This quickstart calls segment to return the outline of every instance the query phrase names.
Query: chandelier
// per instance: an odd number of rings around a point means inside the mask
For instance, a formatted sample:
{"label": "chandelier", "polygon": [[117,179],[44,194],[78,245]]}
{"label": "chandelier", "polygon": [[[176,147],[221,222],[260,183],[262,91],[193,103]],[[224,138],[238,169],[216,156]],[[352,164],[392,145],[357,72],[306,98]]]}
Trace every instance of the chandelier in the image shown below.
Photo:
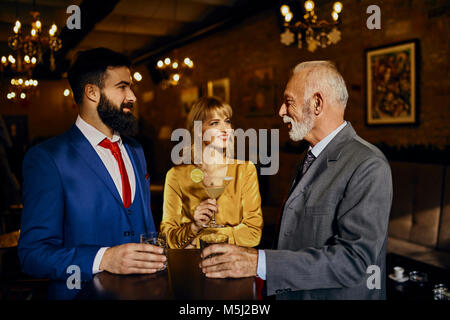
{"label": "chandelier", "polygon": [[161,85],[163,88],[167,88],[171,86],[175,86],[179,84],[181,78],[186,75],[190,73],[194,66],[193,62],[189,57],[184,58],[183,62],[179,62],[176,58],[172,59],[166,56],[163,60],[159,60],[156,65],[157,69],[160,73],[162,78]]}
{"label": "chandelier", "polygon": [[341,31],[339,30],[340,18],[339,14],[342,12],[343,6],[340,2],[333,3],[333,10],[331,14],[332,21],[320,20],[319,22],[317,16],[314,10],[316,4],[312,1],[305,1],[303,7],[300,6],[300,1],[296,0],[285,0],[280,8],[280,11],[283,22],[283,31],[280,36],[280,42],[288,47],[296,42],[299,49],[306,45],[308,51],[313,52],[319,47],[324,48],[332,44],[338,43],[341,39]]}
{"label": "chandelier", "polygon": [[12,30],[12,34],[8,39],[8,45],[13,52],[7,56],[1,56],[0,70],[10,78],[10,84],[8,91],[7,98],[11,100],[18,99],[26,99],[29,95],[38,85],[38,81],[32,78],[33,71],[36,66],[43,62],[43,54],[47,49],[50,50],[50,69],[54,72],[55,64],[54,53],[58,51],[62,46],[62,42],[57,33],[58,27],[54,24],[50,27],[47,35],[42,34],[42,23],[40,19],[40,12],[31,10],[30,14],[32,17],[31,28],[28,33],[23,30],[21,20],[16,20]]}
{"label": "chandelier", "polygon": [[28,96],[38,84],[38,80],[32,79],[27,79],[19,78],[17,79],[13,78],[10,82],[11,86],[9,91],[7,95],[7,99],[10,100],[25,100]]}

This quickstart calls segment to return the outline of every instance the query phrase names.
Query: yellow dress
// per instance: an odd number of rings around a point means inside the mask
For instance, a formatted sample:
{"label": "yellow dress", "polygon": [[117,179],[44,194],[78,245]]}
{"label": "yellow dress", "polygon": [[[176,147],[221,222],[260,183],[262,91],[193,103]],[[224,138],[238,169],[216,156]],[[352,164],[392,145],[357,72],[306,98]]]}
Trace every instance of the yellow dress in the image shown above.
{"label": "yellow dress", "polygon": [[248,247],[258,246],[261,238],[263,223],[261,204],[256,168],[252,162],[244,161],[228,164],[227,175],[233,178],[217,201],[219,210],[215,215],[216,223],[226,225],[226,228],[204,229],[195,236],[191,230],[195,208],[203,201],[209,198],[201,182],[195,183],[190,176],[191,171],[198,167],[194,165],[181,165],[171,168],[166,175],[164,190],[163,216],[160,229],[166,236],[170,248],[181,248],[195,240],[199,248],[199,236],[206,232],[217,232],[228,235],[230,244]]}

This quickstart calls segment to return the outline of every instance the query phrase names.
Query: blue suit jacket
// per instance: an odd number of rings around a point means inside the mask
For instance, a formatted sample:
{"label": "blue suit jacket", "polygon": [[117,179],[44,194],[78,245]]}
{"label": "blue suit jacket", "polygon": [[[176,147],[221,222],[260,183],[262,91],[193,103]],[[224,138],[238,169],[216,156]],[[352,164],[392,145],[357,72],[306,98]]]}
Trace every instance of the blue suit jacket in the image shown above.
{"label": "blue suit jacket", "polygon": [[[70,265],[78,265],[81,270],[81,280],[90,280],[92,276],[92,269],[95,256],[101,247],[110,247],[129,242],[138,242],[139,233],[155,231],[150,205],[150,184],[142,147],[135,141],[129,138],[123,137],[123,141],[134,169],[136,180],[136,200],[138,192],[142,201],[143,213],[132,213],[141,215],[138,220],[129,217],[114,183],[106,168],[94,149],[78,128],[74,125],[69,131],[32,148],[26,154],[23,165],[23,209],[21,230],[18,251],[23,271],[35,277],[65,280],[71,275],[65,272]],[[130,230],[134,230],[135,236],[125,235]]]}

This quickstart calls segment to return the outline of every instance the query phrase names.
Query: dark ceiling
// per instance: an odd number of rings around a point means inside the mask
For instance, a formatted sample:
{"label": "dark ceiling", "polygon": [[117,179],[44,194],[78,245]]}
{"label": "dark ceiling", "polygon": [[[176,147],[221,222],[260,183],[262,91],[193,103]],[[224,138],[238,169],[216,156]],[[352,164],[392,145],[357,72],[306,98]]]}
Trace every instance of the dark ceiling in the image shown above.
{"label": "dark ceiling", "polygon": [[[102,46],[121,52],[129,56],[137,64],[146,62],[168,51],[207,34],[228,26],[234,23],[269,7],[277,7],[280,1],[268,0],[88,0],[40,0],[36,1],[28,0],[0,0],[0,55],[6,55],[11,52],[7,44],[7,40],[12,31],[13,24],[18,17],[21,21],[24,28],[28,28],[32,18],[29,13],[34,8],[40,12],[44,30],[46,31],[52,23],[57,23],[63,43],[63,47],[56,55],[56,70],[52,74],[48,69],[48,64],[41,65],[36,68],[36,78],[58,78],[67,68],[75,52],[91,48]],[[70,30],[65,27],[66,21],[70,14],[66,14],[67,7],[73,4],[78,5],[81,10],[81,30]],[[43,60],[48,60],[49,56],[47,52]]]}

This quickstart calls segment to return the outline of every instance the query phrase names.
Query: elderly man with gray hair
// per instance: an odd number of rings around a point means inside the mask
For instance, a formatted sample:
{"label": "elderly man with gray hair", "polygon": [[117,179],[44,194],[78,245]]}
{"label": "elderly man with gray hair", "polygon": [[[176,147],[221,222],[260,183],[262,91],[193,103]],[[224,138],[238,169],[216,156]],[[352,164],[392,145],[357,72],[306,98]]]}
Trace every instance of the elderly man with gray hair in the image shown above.
{"label": "elderly man with gray hair", "polygon": [[358,136],[350,123],[343,119],[348,97],[345,82],[333,63],[326,61],[312,61],[302,63],[295,67],[285,89],[283,102],[278,114],[288,126],[290,139],[294,141],[307,140],[310,145],[300,164],[283,207],[273,250],[259,250],[231,245],[214,245],[203,249],[202,256],[207,257],[213,253],[221,254],[202,260],[200,266],[207,277],[216,278],[258,276],[265,281],[267,295],[276,295],[277,299],[386,299],[385,268],[388,223],[392,199],[392,181],[390,168],[387,160],[377,148]]}

